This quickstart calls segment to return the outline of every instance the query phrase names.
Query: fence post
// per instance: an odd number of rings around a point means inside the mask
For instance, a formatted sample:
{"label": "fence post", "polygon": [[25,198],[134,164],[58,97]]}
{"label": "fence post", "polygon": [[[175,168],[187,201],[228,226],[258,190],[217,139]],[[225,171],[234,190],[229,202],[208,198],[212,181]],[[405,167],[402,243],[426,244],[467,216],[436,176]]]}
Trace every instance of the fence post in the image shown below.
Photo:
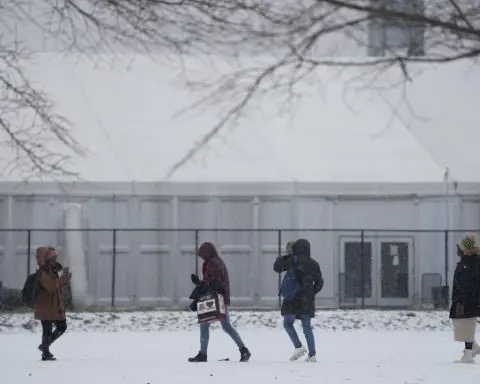
{"label": "fence post", "polygon": [[31,267],[31,229],[27,230],[27,277],[30,275]]}
{"label": "fence post", "polygon": [[[278,257],[281,257],[282,255],[282,231],[280,230],[278,230]],[[277,289],[278,295],[278,304],[280,308],[281,306],[281,297],[280,293],[281,281],[281,273],[278,273],[278,285]]]}
{"label": "fence post", "polygon": [[116,278],[116,260],[117,256],[116,252],[117,238],[117,230],[113,229],[112,250],[112,276],[111,283],[112,281],[111,290],[111,307],[114,308],[115,306],[115,300]]}
{"label": "fence post", "polygon": [[195,269],[195,273],[198,277],[199,272],[198,267],[197,255],[199,246],[199,231],[197,228],[195,231],[195,253],[194,257]]}
{"label": "fence post", "polygon": [[361,265],[361,308],[364,309],[365,307],[365,256],[364,247],[365,239],[365,235],[364,230],[361,230],[361,247],[360,251]]}
{"label": "fence post", "polygon": [[445,270],[444,272],[445,276],[444,295],[445,295],[443,299],[445,303],[446,306],[448,306],[450,292],[449,294],[449,230],[445,230],[444,235],[445,256],[445,260],[444,262],[445,266]]}

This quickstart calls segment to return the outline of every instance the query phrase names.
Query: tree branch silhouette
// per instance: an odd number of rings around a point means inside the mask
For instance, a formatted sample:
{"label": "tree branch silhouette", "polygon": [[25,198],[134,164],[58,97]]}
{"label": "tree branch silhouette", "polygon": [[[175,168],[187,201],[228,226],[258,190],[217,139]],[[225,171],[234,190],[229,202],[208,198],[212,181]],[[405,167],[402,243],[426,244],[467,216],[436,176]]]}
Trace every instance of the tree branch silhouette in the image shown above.
{"label": "tree branch silhouette", "polygon": [[[285,103],[298,102],[303,94],[294,90],[317,81],[314,77],[317,68],[326,67],[335,68],[340,71],[352,68],[363,69],[366,80],[375,81],[375,73],[383,73],[387,70],[397,68],[402,75],[404,82],[413,82],[417,74],[411,68],[419,65],[443,65],[462,60],[476,60],[480,53],[480,1],[473,2],[449,0],[428,1],[414,0],[393,1],[383,0],[312,0],[285,7],[270,8],[263,3],[249,1],[250,24],[241,26],[240,38],[244,56],[264,53],[262,57],[267,63],[260,69],[253,64],[248,65],[240,59],[236,69],[230,71],[229,76],[221,75],[215,80],[196,86],[204,93],[192,107],[196,107],[211,104],[212,92],[217,95],[214,105],[228,104],[227,108],[218,123],[208,132],[180,159],[173,165],[166,176],[166,180],[187,163],[218,134],[230,124],[235,124],[248,113],[248,106],[255,102],[261,105],[265,97],[282,95],[288,98],[278,105],[284,109]],[[371,55],[372,42],[369,35],[372,25],[401,28],[411,33],[411,41],[405,42],[403,47],[385,47],[384,52]],[[358,49],[352,55],[328,45],[338,39],[353,43]],[[225,46],[229,45],[232,38],[225,37]],[[357,54],[363,48],[364,54]],[[321,50],[315,52],[319,45]]]}
{"label": "tree branch silhouette", "polygon": [[[188,87],[199,92],[198,100],[191,108],[224,106],[223,113],[211,128],[168,172],[167,179],[189,161],[226,127],[238,125],[254,106],[269,97],[280,97],[282,106],[301,100],[304,85],[311,83],[318,67],[329,67],[341,71],[357,67],[371,73],[381,73],[392,68],[398,68],[405,81],[415,81],[414,65],[444,65],[461,60],[475,61],[480,54],[480,0],[245,0],[11,0],[0,4],[0,144],[17,154],[7,165],[6,170],[19,169],[25,176],[54,174],[76,176],[67,163],[73,158],[84,155],[86,151],[74,138],[74,128],[66,116],[59,115],[55,104],[39,86],[33,84],[23,66],[34,52],[15,33],[33,26],[48,43],[49,48],[61,53],[78,52],[88,55],[93,61],[101,59],[95,54],[104,52],[115,55],[123,52],[160,53],[165,60],[178,60]],[[221,66],[222,71],[213,71],[209,79],[200,79],[188,71],[189,64],[208,57]],[[374,30],[404,31],[401,43],[393,44],[372,38]],[[343,45],[355,48],[353,53],[346,52]]]}

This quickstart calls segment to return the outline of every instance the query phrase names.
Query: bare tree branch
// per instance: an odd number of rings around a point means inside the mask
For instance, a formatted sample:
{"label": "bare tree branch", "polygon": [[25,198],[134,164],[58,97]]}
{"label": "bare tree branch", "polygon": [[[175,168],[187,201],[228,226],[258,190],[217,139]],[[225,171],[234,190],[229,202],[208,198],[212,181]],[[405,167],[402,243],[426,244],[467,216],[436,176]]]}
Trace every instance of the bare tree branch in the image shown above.
{"label": "bare tree branch", "polygon": [[[298,86],[316,82],[311,76],[318,67],[349,68],[364,68],[363,75],[372,82],[368,86],[375,87],[376,73],[382,73],[389,69],[398,68],[403,75],[403,81],[414,81],[415,74],[411,69],[412,64],[445,64],[466,59],[475,60],[480,54],[480,2],[445,0],[432,1],[408,0],[398,1],[376,0],[314,0],[298,3],[287,10],[276,8],[274,12],[262,3],[249,1],[252,23],[241,26],[241,33],[236,33],[245,56],[257,54],[267,47],[274,47],[270,60],[261,70],[249,63],[251,71],[246,70],[246,64],[240,60],[237,69],[232,69],[229,76],[223,75],[199,88],[203,90],[205,98],[191,107],[202,106],[210,102],[212,92],[217,94],[216,106],[227,103],[229,107],[217,125],[211,130],[172,167],[166,178],[170,177],[190,160],[230,123],[238,121],[247,111],[247,106],[252,103],[261,104],[264,96],[273,94],[296,95],[288,100],[298,102],[302,93],[294,92]],[[408,40],[400,46],[383,41],[383,51],[372,55],[370,50],[375,43],[370,36],[373,26],[403,30]],[[354,42],[354,52],[329,47],[334,41]],[[233,37],[225,36],[224,46],[230,45]],[[267,33],[257,25],[263,25]],[[222,53],[228,55],[228,48]],[[281,109],[285,104],[278,103]]]}
{"label": "bare tree branch", "polygon": [[[98,51],[115,54],[127,51],[149,53],[158,52],[167,60],[178,60],[187,86],[199,93],[199,99],[191,108],[215,107],[224,110],[218,121],[169,171],[167,178],[189,161],[226,127],[236,126],[266,98],[278,98],[281,109],[292,110],[299,101],[320,67],[331,67],[341,71],[357,67],[374,88],[381,73],[397,68],[401,76],[397,83],[416,81],[412,64],[447,64],[461,60],[475,61],[480,54],[480,0],[177,0],[11,0],[0,5],[0,143],[17,153],[14,163],[8,164],[7,171],[19,166],[25,174],[52,174],[75,175],[67,165],[70,158],[84,154],[85,150],[74,138],[71,124],[56,111],[55,105],[41,88],[32,84],[21,65],[30,57],[32,48],[16,35],[32,28],[40,34],[44,44],[43,50],[54,50],[58,52],[82,52],[96,61]],[[189,64],[208,58],[222,66],[213,78],[200,78],[189,71]]]}

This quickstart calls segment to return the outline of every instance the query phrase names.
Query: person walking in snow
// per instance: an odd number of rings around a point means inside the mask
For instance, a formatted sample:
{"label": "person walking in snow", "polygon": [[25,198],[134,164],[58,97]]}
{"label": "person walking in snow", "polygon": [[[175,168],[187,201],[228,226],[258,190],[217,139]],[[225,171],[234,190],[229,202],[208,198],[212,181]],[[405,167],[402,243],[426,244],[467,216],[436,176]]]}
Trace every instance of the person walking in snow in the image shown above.
{"label": "person walking in snow", "polygon": [[[196,287],[200,287],[199,291],[208,292],[217,292],[223,295],[225,301],[226,313],[224,320],[220,322],[223,331],[229,335],[239,348],[240,354],[240,361],[245,362],[249,361],[251,354],[236,330],[232,326],[229,318],[230,292],[229,274],[226,266],[224,262],[220,257],[214,245],[209,242],[204,242],[199,248],[197,254],[203,261],[202,270],[203,280],[193,273],[191,277],[193,283]],[[200,324],[200,351],[195,357],[189,358],[189,362],[207,362],[208,358],[207,350],[209,342],[210,325],[209,323]],[[196,310],[194,307],[190,309]],[[194,301],[192,304],[196,305]]]}
{"label": "person walking in snow", "polygon": [[[51,361],[56,360],[49,348],[56,340],[64,334],[67,328],[64,301],[60,290],[69,283],[71,278],[71,274],[65,275],[59,277],[59,273],[63,268],[61,264],[57,262],[57,253],[54,247],[49,246],[47,247],[39,247],[36,251],[36,256],[38,267],[38,279],[39,289],[35,299],[35,311],[34,318],[41,321],[42,329],[42,340],[41,344],[38,348],[42,353],[42,361]],[[55,325],[55,330],[52,329]]]}
{"label": "person walking in snow", "polygon": [[281,313],[284,319],[283,322],[284,327],[295,348],[294,352],[290,359],[292,361],[297,360],[306,354],[307,350],[302,344],[294,327],[294,323],[296,319],[301,320],[304,335],[307,343],[308,351],[308,355],[307,362],[316,362],[316,351],[315,340],[312,327],[311,320],[315,315],[315,296],[320,292],[323,287],[324,282],[319,264],[311,258],[310,251],[310,243],[305,239],[299,239],[293,244],[292,253],[284,256],[279,256],[274,263],[273,270],[278,273],[286,272],[281,287],[280,292],[283,297],[283,302],[281,308]]}
{"label": "person walking in snow", "polygon": [[476,320],[480,313],[480,249],[477,245],[475,236],[469,235],[457,243],[457,254],[460,259],[456,267],[454,275],[452,291],[452,301],[449,316],[452,320],[454,331],[454,340],[458,342],[463,342],[465,346],[464,352],[462,358],[456,362],[461,363],[474,363],[474,357],[480,354],[480,347],[475,340]]}

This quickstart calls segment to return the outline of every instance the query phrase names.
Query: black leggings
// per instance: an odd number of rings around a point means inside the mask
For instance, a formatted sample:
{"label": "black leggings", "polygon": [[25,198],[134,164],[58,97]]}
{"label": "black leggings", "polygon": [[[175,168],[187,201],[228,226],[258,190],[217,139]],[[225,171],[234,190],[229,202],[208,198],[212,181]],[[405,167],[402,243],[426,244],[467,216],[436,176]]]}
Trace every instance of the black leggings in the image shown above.
{"label": "black leggings", "polygon": [[[42,327],[42,347],[48,351],[49,346],[61,336],[66,332],[67,326],[66,320],[60,321],[56,321],[47,320],[41,321]],[[55,330],[53,330],[53,325],[55,325]]]}

